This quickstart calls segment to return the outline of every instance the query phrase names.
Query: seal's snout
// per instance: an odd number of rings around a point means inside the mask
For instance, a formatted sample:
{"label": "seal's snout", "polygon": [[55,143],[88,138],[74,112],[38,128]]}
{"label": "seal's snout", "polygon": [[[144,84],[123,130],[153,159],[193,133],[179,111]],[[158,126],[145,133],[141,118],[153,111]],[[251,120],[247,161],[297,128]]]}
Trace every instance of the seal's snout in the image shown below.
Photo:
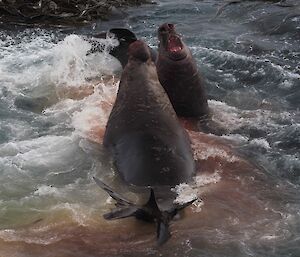
{"label": "seal's snout", "polygon": [[184,45],[181,39],[181,36],[177,33],[175,29],[175,25],[171,23],[164,23],[159,27],[158,31],[158,35],[160,43],[160,49],[161,53],[163,51],[168,54],[171,59],[176,60],[181,60],[185,58],[187,54],[184,50]]}
{"label": "seal's snout", "polygon": [[151,56],[149,48],[143,41],[139,40],[136,41],[130,44],[128,52],[130,58],[131,57],[137,59],[143,62],[145,62],[151,58]]}
{"label": "seal's snout", "polygon": [[174,24],[169,24],[171,23],[167,24],[169,28],[170,29],[174,29],[175,28]]}

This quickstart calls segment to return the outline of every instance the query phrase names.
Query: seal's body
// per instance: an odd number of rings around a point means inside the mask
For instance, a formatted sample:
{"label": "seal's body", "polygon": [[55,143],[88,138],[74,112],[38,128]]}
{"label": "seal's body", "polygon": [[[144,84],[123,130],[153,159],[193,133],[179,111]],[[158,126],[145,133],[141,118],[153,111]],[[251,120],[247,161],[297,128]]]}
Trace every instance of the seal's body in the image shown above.
{"label": "seal's body", "polygon": [[184,43],[176,32],[173,24],[162,24],[158,30],[159,42],[158,56],[156,63],[158,75],[160,82],[166,91],[177,114],[180,117],[205,119],[209,114],[206,91],[205,92],[204,82],[198,70],[197,65],[188,47]]}
{"label": "seal's body", "polygon": [[149,188],[150,192],[149,202],[142,206],[138,206],[125,199],[99,180],[95,179],[99,186],[108,192],[117,202],[117,208],[103,217],[107,219],[117,219],[132,216],[149,221],[154,221],[158,224],[157,235],[159,244],[164,243],[170,236],[168,228],[169,222],[178,211],[191,203],[181,205],[174,203],[176,196],[171,190],[176,184],[189,182],[194,174],[195,166],[192,152],[188,135],[177,119],[176,114],[167,96],[158,79],[155,65],[152,61],[148,46],[143,41],[136,41],[129,46],[129,60],[122,74],[118,94],[107,124],[103,143],[112,155],[118,173],[127,184],[138,187]]}
{"label": "seal's body", "polygon": [[148,56],[149,52],[141,41],[136,41],[129,50],[129,61],[124,70],[121,79],[117,98],[108,121],[104,138],[104,146],[110,148],[115,155],[117,168],[126,182],[140,186],[175,185],[182,182],[186,182],[192,175],[194,168],[189,139],[185,131],[179,123],[168,97],[159,82],[155,66]]}

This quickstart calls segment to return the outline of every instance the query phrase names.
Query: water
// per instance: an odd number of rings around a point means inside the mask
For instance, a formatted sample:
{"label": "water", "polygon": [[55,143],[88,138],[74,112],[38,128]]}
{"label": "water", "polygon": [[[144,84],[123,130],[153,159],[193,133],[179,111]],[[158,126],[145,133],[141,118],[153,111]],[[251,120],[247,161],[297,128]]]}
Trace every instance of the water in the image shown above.
{"label": "water", "polygon": [[[89,26],[71,31],[9,28],[0,32],[0,242],[0,257],[27,256],[215,256],[300,256],[300,168],[299,152],[300,118],[299,112],[300,82],[300,19],[296,16],[281,22],[288,14],[296,12],[299,8],[283,8],[269,3],[251,2],[228,6],[217,19],[213,19],[220,2],[215,0],[197,1],[160,1],[159,5],[129,9],[127,17],[107,23],[99,23],[96,29],[103,29],[113,26],[126,26],[152,46],[157,47],[156,29],[164,22],[174,22],[186,43],[191,49],[206,80],[212,117],[227,133],[223,136],[206,135],[199,132],[189,131],[199,169],[193,184],[177,186],[178,201],[185,201],[196,194],[200,199],[195,205],[187,209],[178,220],[173,222],[171,228],[173,236],[167,244],[159,248],[155,246],[155,226],[131,219],[107,222],[100,216],[114,206],[112,202],[92,181],[93,176],[102,177],[118,185],[109,159],[104,155],[100,145],[108,116],[117,91],[120,65],[105,52],[85,56],[91,45],[83,39],[85,35],[98,32]],[[116,43],[112,38],[100,42],[106,51]]]}

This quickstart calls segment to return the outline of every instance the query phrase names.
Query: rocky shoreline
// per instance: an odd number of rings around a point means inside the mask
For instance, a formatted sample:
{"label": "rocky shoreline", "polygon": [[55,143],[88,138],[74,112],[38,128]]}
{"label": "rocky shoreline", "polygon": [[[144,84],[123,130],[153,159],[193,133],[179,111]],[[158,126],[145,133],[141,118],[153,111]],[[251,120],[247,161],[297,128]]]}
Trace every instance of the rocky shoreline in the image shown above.
{"label": "rocky shoreline", "polygon": [[0,23],[23,25],[29,25],[27,26],[37,25],[60,26],[67,26],[82,25],[90,23],[96,20],[108,20],[110,15],[115,12],[118,12],[119,8],[130,6],[138,6],[144,4],[154,4],[155,2],[148,0],[69,0],[41,0],[37,1],[21,0],[0,0]]}

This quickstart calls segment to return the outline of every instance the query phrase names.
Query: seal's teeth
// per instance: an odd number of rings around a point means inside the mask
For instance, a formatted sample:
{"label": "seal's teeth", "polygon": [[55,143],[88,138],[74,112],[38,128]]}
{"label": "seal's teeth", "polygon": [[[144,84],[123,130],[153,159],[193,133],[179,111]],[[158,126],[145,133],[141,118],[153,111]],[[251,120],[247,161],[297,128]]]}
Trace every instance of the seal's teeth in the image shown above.
{"label": "seal's teeth", "polygon": [[168,42],[168,50],[171,52],[177,52],[181,51],[183,47],[182,48],[182,44],[180,38],[174,35],[173,35],[169,37]]}

